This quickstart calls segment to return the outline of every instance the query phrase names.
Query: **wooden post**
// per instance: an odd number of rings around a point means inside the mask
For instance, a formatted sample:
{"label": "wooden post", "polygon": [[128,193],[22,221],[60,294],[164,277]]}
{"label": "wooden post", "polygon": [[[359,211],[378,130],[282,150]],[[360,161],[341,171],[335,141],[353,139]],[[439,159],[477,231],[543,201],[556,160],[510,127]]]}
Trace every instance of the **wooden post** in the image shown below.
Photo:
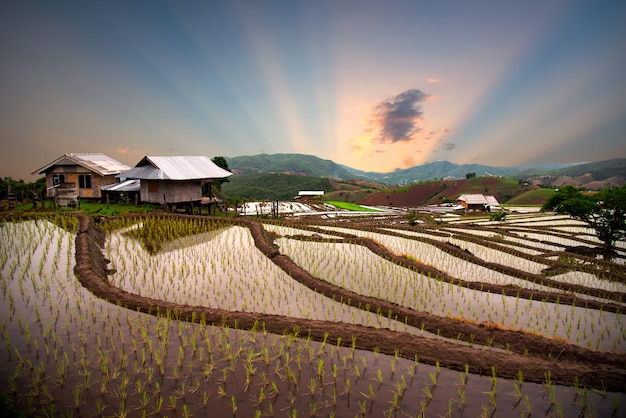
{"label": "wooden post", "polygon": [[109,209],[109,193],[106,193],[106,208]]}
{"label": "wooden post", "polygon": [[8,186],[8,192],[7,196],[8,200],[8,209],[14,209],[16,202],[16,197],[15,193],[12,192],[12,188],[10,184]]}

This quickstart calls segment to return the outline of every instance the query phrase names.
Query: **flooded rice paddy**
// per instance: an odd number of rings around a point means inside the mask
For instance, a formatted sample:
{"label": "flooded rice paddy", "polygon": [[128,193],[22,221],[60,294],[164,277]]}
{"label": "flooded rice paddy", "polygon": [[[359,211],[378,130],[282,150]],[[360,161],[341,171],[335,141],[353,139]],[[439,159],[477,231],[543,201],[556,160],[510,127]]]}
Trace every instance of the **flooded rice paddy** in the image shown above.
{"label": "flooded rice paddy", "polygon": [[[626,393],[587,387],[583,381],[572,380],[569,385],[554,384],[547,369],[541,383],[527,382],[522,371],[514,378],[500,378],[497,366],[479,374],[420,362],[420,358],[361,350],[353,338],[335,342],[317,341],[302,335],[276,334],[265,331],[263,325],[246,330],[178,320],[174,312],[155,317],[94,296],[76,279],[76,222],[70,217],[51,222],[43,219],[0,223],[0,256],[1,278],[0,329],[2,337],[0,389],[22,410],[33,416],[416,416],[623,416],[626,412]],[[257,249],[247,227],[226,225],[208,231],[164,240],[158,246],[148,247],[120,226],[111,228],[102,251],[111,262],[110,285],[140,296],[181,304],[236,311],[259,312],[308,320],[320,320],[385,328],[427,337],[436,337],[396,319],[347,305],[300,284]],[[511,297],[456,286],[400,266],[371,253],[363,247],[348,243],[304,241],[290,237],[300,231],[311,236],[311,232],[293,227],[281,231],[268,224],[265,229],[285,236],[274,239],[278,251],[312,274],[336,286],[438,316],[492,322],[552,338],[557,337],[599,351],[626,353],[624,314]],[[375,238],[385,246],[398,245],[402,254],[411,250],[391,240],[409,240],[378,232]],[[436,264],[437,257],[415,253],[415,257]],[[125,228],[141,228],[141,220],[126,221]],[[346,227],[355,235],[363,233]]]}

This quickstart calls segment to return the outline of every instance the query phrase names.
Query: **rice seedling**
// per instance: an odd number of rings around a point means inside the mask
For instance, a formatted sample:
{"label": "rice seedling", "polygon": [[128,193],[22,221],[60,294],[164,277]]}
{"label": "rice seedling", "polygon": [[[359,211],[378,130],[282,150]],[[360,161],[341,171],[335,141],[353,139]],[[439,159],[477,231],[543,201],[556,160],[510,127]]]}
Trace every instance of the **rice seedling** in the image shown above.
{"label": "rice seedling", "polygon": [[[577,390],[556,386],[549,374],[543,383],[522,382],[521,374],[516,397],[506,397],[507,380],[492,373],[492,379],[470,378],[469,365],[460,374],[435,365],[419,365],[419,358],[405,359],[399,353],[363,352],[356,337],[331,340],[330,333],[318,342],[305,338],[270,334],[258,322],[253,332],[179,320],[180,312],[171,309],[158,318],[93,297],[73,276],[75,235],[46,221],[1,224],[0,231],[0,319],[1,357],[8,375],[0,379],[0,387],[13,397],[19,396],[42,414],[100,416],[140,414],[198,416],[200,408],[218,415],[265,416],[275,413],[297,415],[298,411],[332,416],[379,415],[386,413],[452,415],[451,397],[458,396],[458,404],[480,414],[480,401],[475,393],[489,393],[488,411],[506,409],[523,396],[524,412],[544,411],[535,398],[543,390],[554,414],[571,403],[559,393],[575,396]],[[163,242],[152,258],[156,266],[124,279],[145,297],[149,290],[138,283],[163,289],[159,298],[168,301],[185,300],[192,293],[208,293],[205,286],[216,290],[217,307],[244,306],[246,310],[285,313],[275,302],[289,298],[300,301],[310,296],[279,271],[263,276],[274,268],[263,263],[255,275],[237,266],[242,262],[202,248],[201,239],[188,246],[174,248]],[[567,305],[560,310],[541,300],[528,304],[498,295],[481,299],[468,292],[465,302],[455,286],[448,284],[438,286],[435,279],[422,278],[426,291],[445,301],[445,312],[464,312],[464,317],[484,308],[502,321],[502,308],[525,312],[538,309],[531,322],[543,326],[546,317],[563,324],[571,314],[569,334],[573,336],[578,323],[581,344],[597,345],[608,337],[622,347],[625,341],[610,336],[624,332],[622,314],[582,309]],[[310,318],[324,306],[323,317],[367,325],[389,326],[388,312],[380,312],[388,321],[379,320],[375,312],[354,318],[338,306],[331,311],[329,298],[305,308],[291,305],[289,311]],[[138,239],[124,236],[106,242],[105,253],[129,252],[110,262],[118,272],[110,276],[115,286],[121,282],[122,270],[143,263],[134,253]],[[614,402],[599,403],[600,392],[578,390],[578,411],[610,410],[609,414],[621,415],[624,395],[605,392]],[[213,231],[213,244],[245,247],[247,251],[257,251],[243,230],[229,227]],[[379,292],[369,276],[358,283],[342,265],[344,282],[352,279],[365,291]],[[409,282],[394,282],[389,293],[399,295],[411,291]],[[219,262],[227,273],[215,281],[189,280],[219,271]],[[379,273],[391,280],[397,275],[387,266]],[[319,275],[331,266],[312,263]],[[237,283],[245,275],[253,275],[246,287]],[[254,267],[257,258],[241,258]],[[460,386],[445,384],[461,377]],[[250,296],[266,293],[267,297],[256,300]],[[208,261],[189,264],[188,259]],[[419,404],[407,400],[424,398]],[[546,328],[554,334],[552,322]],[[384,264],[373,258],[372,265]],[[515,318],[515,324],[526,316]]]}

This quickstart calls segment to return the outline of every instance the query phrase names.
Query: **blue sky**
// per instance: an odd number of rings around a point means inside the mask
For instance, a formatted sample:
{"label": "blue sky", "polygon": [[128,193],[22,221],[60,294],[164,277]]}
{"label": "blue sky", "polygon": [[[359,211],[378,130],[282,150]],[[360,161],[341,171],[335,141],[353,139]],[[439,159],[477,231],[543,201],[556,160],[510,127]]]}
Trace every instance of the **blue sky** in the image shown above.
{"label": "blue sky", "polygon": [[381,1],[110,1],[5,1],[0,4],[0,139],[4,147],[0,157],[0,175],[32,180],[31,172],[67,152],[103,152],[131,166],[145,155],[181,155],[234,156],[264,153],[306,153],[368,171],[390,171],[436,160],[504,166],[532,163],[593,161],[626,156],[626,3],[619,1]]}

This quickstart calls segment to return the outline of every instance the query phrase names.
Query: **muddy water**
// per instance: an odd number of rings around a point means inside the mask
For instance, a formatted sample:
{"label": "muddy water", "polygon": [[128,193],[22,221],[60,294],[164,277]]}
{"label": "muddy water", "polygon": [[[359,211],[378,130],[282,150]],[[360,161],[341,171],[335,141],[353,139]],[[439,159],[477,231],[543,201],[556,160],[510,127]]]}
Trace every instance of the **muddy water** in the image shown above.
{"label": "muddy water", "polygon": [[[577,393],[573,388],[526,383],[521,386],[522,402],[518,401],[513,381],[469,374],[466,386],[460,373],[391,356],[351,349],[351,341],[342,342],[341,347],[298,338],[189,323],[141,314],[96,298],[80,286],[72,273],[74,258],[73,235],[51,224],[40,221],[1,225],[0,230],[1,302],[0,389],[24,409],[37,415],[62,416],[168,416],[253,416],[257,410],[264,415],[335,416],[378,416],[395,411],[398,416],[417,416],[424,408],[428,416],[442,416],[452,410],[452,416],[475,417],[494,407],[489,392],[495,394],[495,416],[523,413],[529,405],[535,417],[560,411],[566,416],[580,416],[584,405],[590,416],[612,416],[615,401],[618,406],[615,416],[624,416],[626,396],[622,394]],[[392,410],[394,395],[398,395],[398,410]]]}

